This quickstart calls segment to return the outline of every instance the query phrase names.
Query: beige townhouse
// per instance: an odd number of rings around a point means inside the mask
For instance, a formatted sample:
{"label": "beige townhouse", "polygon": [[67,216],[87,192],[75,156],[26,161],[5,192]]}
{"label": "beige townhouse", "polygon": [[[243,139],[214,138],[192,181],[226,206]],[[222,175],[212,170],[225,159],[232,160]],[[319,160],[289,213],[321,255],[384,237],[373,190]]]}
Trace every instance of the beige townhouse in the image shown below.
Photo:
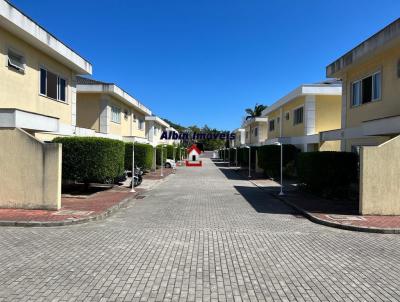
{"label": "beige townhouse", "polygon": [[341,107],[342,117],[340,129],[325,132],[321,133],[321,140],[328,142],[341,139],[341,150],[360,153],[360,193],[359,208],[361,214],[400,215],[400,188],[399,184],[400,172],[400,51],[400,18],[393,22],[327,66],[326,73],[328,77],[341,79],[343,83],[343,91]]}
{"label": "beige townhouse", "polygon": [[163,131],[167,131],[168,128],[170,128],[170,125],[166,122],[157,116],[153,115],[151,116],[147,116],[145,117],[146,125],[146,137],[151,145],[156,146],[160,144],[168,144],[168,140],[164,139],[161,139],[161,134],[162,136]]}
{"label": "beige townhouse", "polygon": [[235,134],[235,138],[234,140],[230,140],[230,146],[231,148],[235,147],[236,148],[245,145],[245,129],[241,128],[238,128],[234,130],[231,132]]}
{"label": "beige townhouse", "polygon": [[265,117],[254,117],[245,120],[242,126],[244,128],[245,142],[246,145],[250,145],[254,146],[261,145],[264,143],[267,138],[268,133],[267,129],[267,125],[268,119]]}
{"label": "beige townhouse", "polygon": [[146,136],[146,125],[145,118],[151,115],[151,111],[125,91],[113,83],[108,83],[82,77],[77,77],[77,127],[76,135],[93,136],[99,136],[128,141],[133,141],[144,143],[148,143]]}
{"label": "beige townhouse", "polygon": [[72,135],[76,124],[76,81],[75,76],[79,74],[84,75],[92,73],[92,67],[90,63],[42,27],[20,11],[7,1],[0,0],[0,52],[2,59],[0,71],[0,127],[19,127],[41,139],[51,139],[55,134]]}
{"label": "beige townhouse", "polygon": [[326,71],[327,76],[331,78],[339,78],[343,81],[342,112],[341,129],[324,133],[322,139],[326,141],[341,139],[342,143],[341,150],[346,151],[358,151],[360,146],[376,146],[399,134],[400,128],[400,19],[398,19],[327,66]]}
{"label": "beige townhouse", "polygon": [[262,117],[267,119],[265,144],[273,144],[280,142],[284,144],[293,144],[303,151],[336,150],[340,149],[340,141],[336,140],[328,143],[321,143],[319,132],[334,129],[340,126],[341,118],[341,99],[342,87],[340,81],[332,80],[322,82],[313,84],[304,84],[298,87],[265,109],[262,113]]}
{"label": "beige townhouse", "polygon": [[7,1],[0,0],[0,59],[2,63],[0,67],[0,146],[0,207],[7,208],[52,209],[59,209],[61,205],[61,145],[43,143],[59,135],[73,135],[76,127],[76,75],[87,75],[92,73],[92,67],[89,62]]}

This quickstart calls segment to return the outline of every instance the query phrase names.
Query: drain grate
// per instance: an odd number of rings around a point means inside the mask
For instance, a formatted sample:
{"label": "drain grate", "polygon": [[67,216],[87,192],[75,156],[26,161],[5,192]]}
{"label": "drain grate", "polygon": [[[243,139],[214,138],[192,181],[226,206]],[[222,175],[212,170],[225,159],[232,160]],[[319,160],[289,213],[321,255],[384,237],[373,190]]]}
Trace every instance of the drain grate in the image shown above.
{"label": "drain grate", "polygon": [[93,211],[88,211],[70,210],[61,210],[51,214],[54,215],[74,215],[83,216],[87,216],[93,213]]}
{"label": "drain grate", "polygon": [[332,215],[327,215],[325,216],[333,220],[340,221],[362,221],[367,220],[363,217],[357,216],[339,215],[331,214]]}
{"label": "drain grate", "polygon": [[137,197],[136,195],[136,199],[143,199],[147,196],[142,195],[138,195]]}

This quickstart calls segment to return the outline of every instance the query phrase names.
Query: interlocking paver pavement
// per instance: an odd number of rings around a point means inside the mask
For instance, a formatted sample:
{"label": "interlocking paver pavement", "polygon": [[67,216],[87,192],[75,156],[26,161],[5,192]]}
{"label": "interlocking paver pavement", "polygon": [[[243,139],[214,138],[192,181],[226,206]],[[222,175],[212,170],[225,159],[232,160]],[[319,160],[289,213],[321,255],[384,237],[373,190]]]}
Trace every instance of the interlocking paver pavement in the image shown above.
{"label": "interlocking paver pavement", "polygon": [[15,228],[5,227],[0,229],[0,301],[400,301],[400,237],[396,235],[357,233],[317,225],[299,216],[279,201],[273,199],[245,180],[235,179],[234,173],[225,172],[228,178],[207,158],[203,168],[181,168],[165,182],[129,207],[104,221],[75,226],[51,228]]}

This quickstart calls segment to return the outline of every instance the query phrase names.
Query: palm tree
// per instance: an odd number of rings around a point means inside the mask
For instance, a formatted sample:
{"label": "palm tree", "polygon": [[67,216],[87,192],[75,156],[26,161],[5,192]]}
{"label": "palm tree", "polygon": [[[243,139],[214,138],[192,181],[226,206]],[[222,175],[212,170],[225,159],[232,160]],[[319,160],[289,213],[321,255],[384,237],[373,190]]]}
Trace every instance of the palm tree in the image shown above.
{"label": "palm tree", "polygon": [[[262,113],[263,110],[267,108],[267,106],[265,105],[260,104],[256,103],[256,104],[254,107],[254,109],[249,108],[245,109],[246,114],[247,112],[246,120],[257,117],[260,117]],[[249,144],[251,144],[251,127],[250,125],[249,132]]]}
{"label": "palm tree", "polygon": [[246,114],[247,112],[246,120],[252,118],[261,116],[263,110],[267,108],[267,106],[260,104],[256,104],[254,107],[254,109],[249,108],[245,109]]}

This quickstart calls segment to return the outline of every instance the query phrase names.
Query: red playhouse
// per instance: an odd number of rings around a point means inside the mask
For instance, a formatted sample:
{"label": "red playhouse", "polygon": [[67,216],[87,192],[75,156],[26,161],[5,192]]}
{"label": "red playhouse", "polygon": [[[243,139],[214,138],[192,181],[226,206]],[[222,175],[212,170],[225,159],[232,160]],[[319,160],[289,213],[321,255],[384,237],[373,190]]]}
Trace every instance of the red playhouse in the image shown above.
{"label": "red playhouse", "polygon": [[201,150],[194,144],[188,148],[187,151],[188,155],[188,159],[186,161],[186,166],[202,166],[202,161],[198,159],[201,153]]}

